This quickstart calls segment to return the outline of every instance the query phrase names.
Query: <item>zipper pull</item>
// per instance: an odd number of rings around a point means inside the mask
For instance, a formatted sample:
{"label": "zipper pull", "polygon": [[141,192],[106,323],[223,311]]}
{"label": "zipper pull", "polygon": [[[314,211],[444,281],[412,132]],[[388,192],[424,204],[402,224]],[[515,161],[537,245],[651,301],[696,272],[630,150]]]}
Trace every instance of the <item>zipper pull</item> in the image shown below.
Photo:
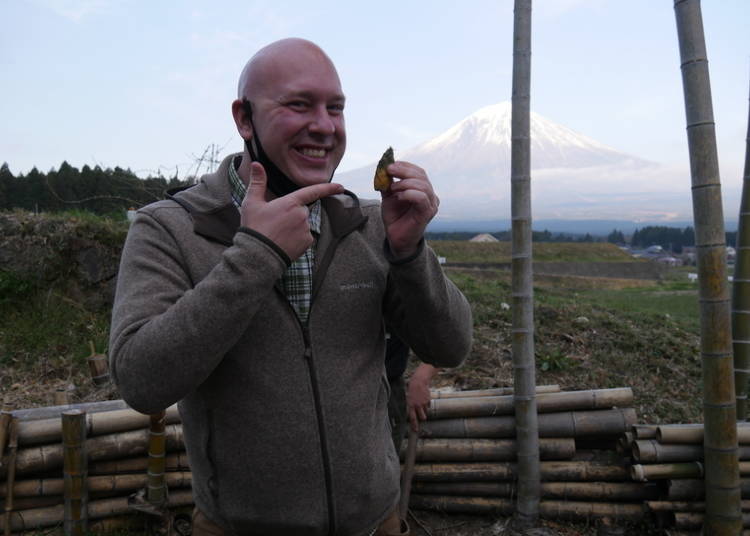
{"label": "zipper pull", "polygon": [[312,351],[311,347],[309,331],[308,327],[305,324],[302,328],[303,339],[305,347],[304,354],[305,359],[309,361],[312,356]]}

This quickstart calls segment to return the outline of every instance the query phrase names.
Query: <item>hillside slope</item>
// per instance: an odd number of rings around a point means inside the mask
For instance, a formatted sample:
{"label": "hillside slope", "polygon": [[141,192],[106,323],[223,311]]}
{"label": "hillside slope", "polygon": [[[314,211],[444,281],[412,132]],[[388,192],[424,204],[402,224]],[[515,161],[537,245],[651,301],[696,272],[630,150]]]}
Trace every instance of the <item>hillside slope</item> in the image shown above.
{"label": "hillside slope", "polygon": [[[128,224],[79,214],[56,216],[14,212],[0,214],[0,296],[0,380],[4,405],[15,408],[52,404],[53,391],[73,385],[74,400],[91,400],[116,396],[115,390],[94,389],[86,365],[90,340],[98,351],[106,351],[111,303],[120,252]],[[634,387],[640,419],[646,422],[686,422],[700,419],[700,368],[694,291],[660,286],[631,290],[640,283],[590,278],[539,277],[536,283],[536,345],[538,384],[557,383],[567,390],[627,386]],[[475,317],[474,348],[464,367],[441,373],[438,384],[462,389],[512,385],[510,353],[511,296],[507,271],[447,269],[448,273],[470,299]],[[623,261],[623,252],[608,244],[537,244],[534,251],[542,258],[582,258],[589,262]],[[459,259],[507,260],[508,244],[434,243],[437,252]]]}

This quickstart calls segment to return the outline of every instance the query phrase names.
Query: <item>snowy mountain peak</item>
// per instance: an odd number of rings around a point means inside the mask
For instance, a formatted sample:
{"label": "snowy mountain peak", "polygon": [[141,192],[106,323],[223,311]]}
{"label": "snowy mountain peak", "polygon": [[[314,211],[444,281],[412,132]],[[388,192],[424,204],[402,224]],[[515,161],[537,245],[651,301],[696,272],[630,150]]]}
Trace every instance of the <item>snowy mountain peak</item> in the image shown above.
{"label": "snowy mountain peak", "polygon": [[[573,217],[580,218],[608,216],[622,212],[628,202],[634,204],[633,213],[655,216],[674,210],[674,203],[664,202],[671,193],[658,197],[640,195],[637,191],[673,190],[664,179],[660,167],[639,158],[620,152],[531,111],[530,115],[532,198],[535,216],[558,218]],[[451,219],[469,219],[506,216],[509,210],[511,151],[511,102],[501,102],[478,110],[434,138],[411,149],[397,152],[396,159],[412,162],[426,170],[435,189],[441,198],[440,217]],[[372,197],[372,179],[375,166],[374,162],[368,166],[336,175],[336,180],[363,197]]]}
{"label": "snowy mountain peak", "polygon": [[[511,119],[512,107],[508,100],[492,105],[483,107],[433,139],[405,153],[404,157],[418,159],[430,153],[450,150],[455,157],[462,150],[464,157],[486,159],[481,156],[496,151],[494,159],[501,158],[505,160],[510,158]],[[553,122],[534,112],[530,112],[532,169],[571,167],[586,167],[619,162],[633,158],[559,124]]]}

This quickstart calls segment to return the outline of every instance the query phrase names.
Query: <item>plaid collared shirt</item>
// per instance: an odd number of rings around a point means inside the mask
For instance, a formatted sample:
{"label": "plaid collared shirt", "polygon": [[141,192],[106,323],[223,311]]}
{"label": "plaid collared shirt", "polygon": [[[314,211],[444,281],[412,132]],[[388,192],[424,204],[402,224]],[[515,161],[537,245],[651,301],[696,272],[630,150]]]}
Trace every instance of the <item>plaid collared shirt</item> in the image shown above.
{"label": "plaid collared shirt", "polygon": [[[314,264],[314,243],[302,256],[292,262],[281,278],[281,286],[288,300],[303,324],[307,324],[309,314],[312,291],[312,280]],[[229,180],[231,196],[235,206],[240,207],[247,188],[239,176],[235,165],[229,165]],[[321,218],[321,204],[319,200],[308,206],[309,216],[308,220],[315,242],[320,234]],[[238,157],[234,162],[240,162]]]}

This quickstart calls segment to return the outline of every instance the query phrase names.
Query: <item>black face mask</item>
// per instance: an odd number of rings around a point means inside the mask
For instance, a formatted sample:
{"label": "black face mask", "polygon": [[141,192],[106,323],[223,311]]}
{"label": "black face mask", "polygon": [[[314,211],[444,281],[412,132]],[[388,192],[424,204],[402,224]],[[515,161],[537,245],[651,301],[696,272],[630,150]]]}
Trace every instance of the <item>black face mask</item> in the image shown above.
{"label": "black face mask", "polygon": [[265,171],[267,176],[267,186],[278,198],[298,190],[300,187],[292,181],[273,163],[264,151],[252,118],[252,106],[249,100],[243,97],[242,102],[245,112],[253,130],[253,137],[249,140],[245,140],[245,144],[250,155],[252,161],[256,161],[263,165]]}
{"label": "black face mask", "polygon": [[[267,176],[267,186],[276,197],[281,197],[297,190],[301,187],[295,183],[272,162],[264,150],[260,141],[257,128],[255,126],[252,117],[252,106],[250,102],[247,98],[243,98],[242,103],[245,112],[253,130],[253,137],[249,140],[245,140],[245,144],[252,161],[256,161],[263,165]],[[328,182],[332,180],[333,174],[329,177]]]}

